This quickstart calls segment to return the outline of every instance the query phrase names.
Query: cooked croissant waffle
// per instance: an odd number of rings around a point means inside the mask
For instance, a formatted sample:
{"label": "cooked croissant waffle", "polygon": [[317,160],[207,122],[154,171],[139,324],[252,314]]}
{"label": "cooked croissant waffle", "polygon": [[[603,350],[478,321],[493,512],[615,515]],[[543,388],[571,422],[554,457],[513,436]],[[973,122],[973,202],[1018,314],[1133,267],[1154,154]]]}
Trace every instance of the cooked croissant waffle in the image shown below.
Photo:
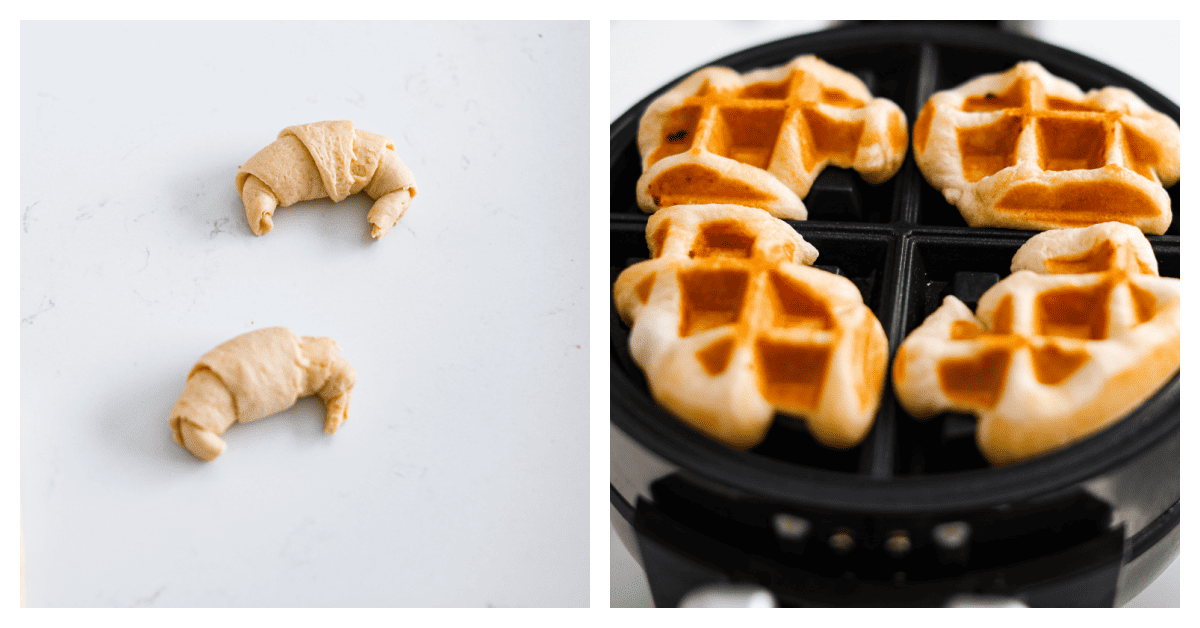
{"label": "cooked croissant waffle", "polygon": [[923,418],[946,410],[978,415],[977,444],[986,458],[998,466],[1021,461],[1073,443],[1111,424],[1141,404],[1178,371],[1180,360],[1180,280],[1160,277],[1155,257],[1145,237],[1133,226],[1111,222],[1084,228],[1053,230],[1034,236],[1014,255],[1011,274],[983,295],[974,314],[953,295],[902,343],[894,359],[893,380],[898,400],[911,415]]}
{"label": "cooked croissant waffle", "polygon": [[349,121],[326,121],[288,127],[280,132],[276,141],[259,151],[240,167],[235,179],[238,192],[243,201],[249,226],[256,235],[263,235],[273,228],[273,212],[278,206],[287,207],[297,202],[328,197],[336,203],[353,194],[364,192],[375,201],[367,216],[373,238],[380,238],[394,226],[407,210],[416,194],[415,181],[411,172],[395,153],[393,142],[387,137],[358,129]]}
{"label": "cooked croissant waffle", "polygon": [[629,266],[617,279],[613,290],[620,317],[631,326],[629,341],[632,356],[646,374],[651,392],[661,405],[694,428],[734,448],[748,448],[763,440],[776,410],[805,419],[814,438],[833,447],[848,447],[858,443],[870,428],[881,397],[888,352],[884,331],[851,280],[810,266],[818,252],[785,223],[758,209],[729,205],[689,205],[664,209],[648,219],[647,236],[652,259]]}
{"label": "cooked croissant waffle", "polygon": [[1133,225],[1147,233],[1163,234],[1172,222],[1171,202],[1164,188],[1178,182],[1180,163],[1180,128],[1171,118],[1152,109],[1126,88],[1107,87],[1083,93],[1076,85],[1051,74],[1036,62],[1021,62],[1005,73],[980,76],[954,89],[936,93],[926,102],[912,130],[914,157],[927,181],[959,209],[969,226],[1044,230],[1065,227],[1081,227],[1112,220]]}
{"label": "cooked croissant waffle", "polygon": [[855,169],[871,184],[883,183],[898,171],[907,149],[907,122],[901,109],[888,99],[874,98],[859,78],[810,55],[799,57],[784,66],[758,70],[742,75],[726,67],[702,68],[649,105],[639,124],[638,141],[644,171],[637,185],[638,204],[646,213],[677,204],[728,203],[761,208],[780,218],[803,220],[808,216],[802,200],[826,164]]}

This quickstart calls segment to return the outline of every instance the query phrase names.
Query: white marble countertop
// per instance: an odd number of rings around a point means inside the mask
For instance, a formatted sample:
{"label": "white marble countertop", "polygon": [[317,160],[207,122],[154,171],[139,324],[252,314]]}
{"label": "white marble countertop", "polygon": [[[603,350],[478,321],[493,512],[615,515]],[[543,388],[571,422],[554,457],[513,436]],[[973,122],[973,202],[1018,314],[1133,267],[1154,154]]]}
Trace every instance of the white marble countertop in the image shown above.
{"label": "white marble countertop", "polygon": [[[654,90],[693,69],[738,50],[793,35],[820,30],[831,24],[825,21],[760,21],[612,22],[610,43],[611,57],[610,121],[615,119]],[[1018,25],[1023,33],[1092,57],[1137,78],[1173,101],[1180,102],[1180,23],[1127,20],[1100,22],[1072,22],[1058,21],[1028,22]],[[612,606],[652,606],[644,574],[615,533],[611,533],[610,600]],[[1126,606],[1178,607],[1180,599],[1180,574],[1178,556],[1160,577]]]}
{"label": "white marble countertop", "polygon": [[[587,23],[27,22],[21,25],[20,336],[21,507],[25,603],[30,606],[356,606],[584,606],[588,604],[588,385],[589,28]],[[324,435],[320,400],[308,398],[280,415],[229,429],[226,452],[213,463],[201,463],[172,441],[166,418],[194,361],[214,346],[244,332],[274,325],[336,340],[359,374],[348,421],[335,436]],[[272,233],[253,236],[233,183],[237,167],[291,124],[349,118],[360,128],[391,137],[418,182],[419,193],[405,218],[380,242],[369,239],[366,196],[308,202],[277,211]]]}

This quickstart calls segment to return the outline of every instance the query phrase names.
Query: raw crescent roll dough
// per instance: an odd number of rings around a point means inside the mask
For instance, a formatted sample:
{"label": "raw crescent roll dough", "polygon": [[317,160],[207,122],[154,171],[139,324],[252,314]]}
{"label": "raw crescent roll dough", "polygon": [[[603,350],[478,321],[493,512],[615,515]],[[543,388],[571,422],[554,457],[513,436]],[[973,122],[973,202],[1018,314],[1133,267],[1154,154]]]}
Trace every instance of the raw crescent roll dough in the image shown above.
{"label": "raw crescent roll dough", "polygon": [[393,142],[387,137],[356,129],[351,121],[327,121],[287,127],[280,132],[277,140],[258,152],[239,168],[235,183],[244,203],[249,224],[256,235],[264,235],[273,227],[272,215],[277,206],[287,207],[297,202],[327,197],[337,203],[352,194],[365,192],[376,201],[368,215],[373,238],[382,237],[398,222],[416,195],[415,181],[411,172],[395,153]]}
{"label": "raw crescent roll dough", "polygon": [[356,382],[356,372],[338,353],[339,347],[332,339],[321,337],[299,337],[282,326],[253,331],[234,338],[209,351],[195,365],[190,373],[184,390],[171,412],[169,421],[175,441],[203,460],[212,461],[224,451],[225,444],[220,437],[234,422],[249,422],[269,416],[291,407],[298,398],[316,394],[326,403],[325,431],[332,435],[347,418],[351,390]]}

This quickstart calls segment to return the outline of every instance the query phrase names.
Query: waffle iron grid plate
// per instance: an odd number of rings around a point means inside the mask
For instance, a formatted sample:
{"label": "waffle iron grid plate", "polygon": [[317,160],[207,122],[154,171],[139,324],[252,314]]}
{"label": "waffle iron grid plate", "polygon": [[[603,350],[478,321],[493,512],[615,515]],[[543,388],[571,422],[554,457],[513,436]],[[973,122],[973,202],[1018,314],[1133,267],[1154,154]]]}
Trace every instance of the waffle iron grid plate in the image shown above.
{"label": "waffle iron grid plate", "polygon": [[[690,430],[653,403],[642,374],[628,353],[628,330],[611,308],[612,425],[654,458],[682,471],[621,494],[614,479],[613,506],[642,533],[666,540],[677,549],[702,554],[722,577],[770,582],[795,593],[780,599],[795,604],[813,603],[812,592],[822,589],[820,603],[895,603],[901,599],[936,603],[946,587],[919,595],[922,579],[972,575],[964,590],[1014,590],[1011,557],[1032,560],[1042,555],[1087,551],[1088,544],[1108,543],[1126,564],[1163,537],[1178,520],[1178,461],[1142,472],[1135,482],[1175,484],[1152,504],[1153,522],[1120,517],[1121,508],[1146,507],[1092,499],[1085,487],[1153,455],[1179,450],[1179,375],[1143,405],[1111,428],[1063,450],[1013,467],[991,468],[974,447],[974,417],[946,413],[923,421],[914,420],[896,403],[889,381],[873,429],[861,445],[842,451],[817,444],[799,420],[779,415],[764,441],[746,453],[725,448]],[[1035,231],[968,228],[957,210],[924,180],[909,151],[900,172],[886,183],[872,187],[851,171],[827,167],[804,200],[810,219],[788,223],[820,251],[816,266],[851,278],[885,329],[892,357],[901,341],[952,293],[973,307],[983,291],[1008,274],[1012,255]],[[1023,36],[958,26],[895,24],[843,28],[771,42],[712,62],[742,72],[781,64],[809,52],[860,77],[874,95],[891,99],[903,109],[910,125],[931,94],[1030,58],[1085,90],[1112,84],[1130,89],[1151,106],[1179,121],[1179,107],[1135,79],[1087,57]],[[654,92],[610,126],[611,282],[627,266],[649,256],[644,236],[647,216],[637,206],[633,190],[642,169],[635,136],[642,110],[677,81]],[[771,531],[773,518],[782,510],[802,514],[815,524],[814,538],[850,531],[859,551],[847,555],[825,547],[785,548]],[[975,551],[970,561],[951,559],[919,540],[936,522],[951,517],[976,523]],[[1179,187],[1168,188],[1174,219],[1165,236],[1148,236],[1164,277],[1179,277]],[[912,536],[912,548],[900,563],[879,560],[896,529]],[[613,476],[624,474],[622,454],[614,444]],[[828,588],[835,576],[842,587],[834,594]],[[980,582],[1000,574],[996,587]],[[746,561],[746,553],[769,557]],[[1053,537],[1038,536],[1048,527]]]}

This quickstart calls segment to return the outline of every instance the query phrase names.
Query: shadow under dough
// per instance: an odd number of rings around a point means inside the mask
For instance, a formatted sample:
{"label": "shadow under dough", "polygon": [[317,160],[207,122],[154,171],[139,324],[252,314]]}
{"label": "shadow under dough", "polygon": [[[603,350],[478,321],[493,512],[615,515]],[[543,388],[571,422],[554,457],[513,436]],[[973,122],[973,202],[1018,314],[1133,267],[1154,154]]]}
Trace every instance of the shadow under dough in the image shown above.
{"label": "shadow under dough", "polygon": [[[371,226],[367,221],[367,216],[375,201],[362,192],[350,196],[337,203],[327,198],[298,202],[286,208],[277,208],[273,215],[273,230],[261,237],[268,238],[279,232],[297,233],[302,231],[316,233],[325,241],[359,245],[365,249],[376,241],[371,236]],[[237,204],[242,213],[242,220],[245,224],[244,207],[239,198]],[[354,235],[358,234],[357,242]]]}
{"label": "shadow under dough", "polygon": [[[113,390],[120,391],[108,400],[98,428],[101,432],[96,440],[114,449],[114,453],[130,464],[143,466],[157,475],[191,473],[207,465],[174,441],[169,424],[170,412],[184,388],[190,363],[175,373],[166,373],[154,380],[114,386]],[[235,423],[222,436],[228,448],[214,463],[233,452],[261,448],[279,449],[279,441],[304,442],[304,448],[327,442],[331,437],[323,432],[325,409],[321,399],[315,396],[299,399],[295,405],[277,414],[248,423]]]}
{"label": "shadow under dough", "polygon": [[[176,193],[170,205],[171,209],[186,214],[195,227],[197,235],[212,240],[223,234],[256,237],[247,222],[244,205],[234,183],[240,161],[231,158],[229,166],[214,166],[198,173],[194,171],[179,180],[174,187]],[[374,242],[367,216],[375,201],[361,191],[335,203],[327,198],[298,202],[288,207],[278,207],[272,215],[273,231],[258,237],[270,237],[279,231],[296,232],[307,230],[319,233],[324,238],[355,243],[365,248]],[[360,235],[355,242],[354,234]]]}

